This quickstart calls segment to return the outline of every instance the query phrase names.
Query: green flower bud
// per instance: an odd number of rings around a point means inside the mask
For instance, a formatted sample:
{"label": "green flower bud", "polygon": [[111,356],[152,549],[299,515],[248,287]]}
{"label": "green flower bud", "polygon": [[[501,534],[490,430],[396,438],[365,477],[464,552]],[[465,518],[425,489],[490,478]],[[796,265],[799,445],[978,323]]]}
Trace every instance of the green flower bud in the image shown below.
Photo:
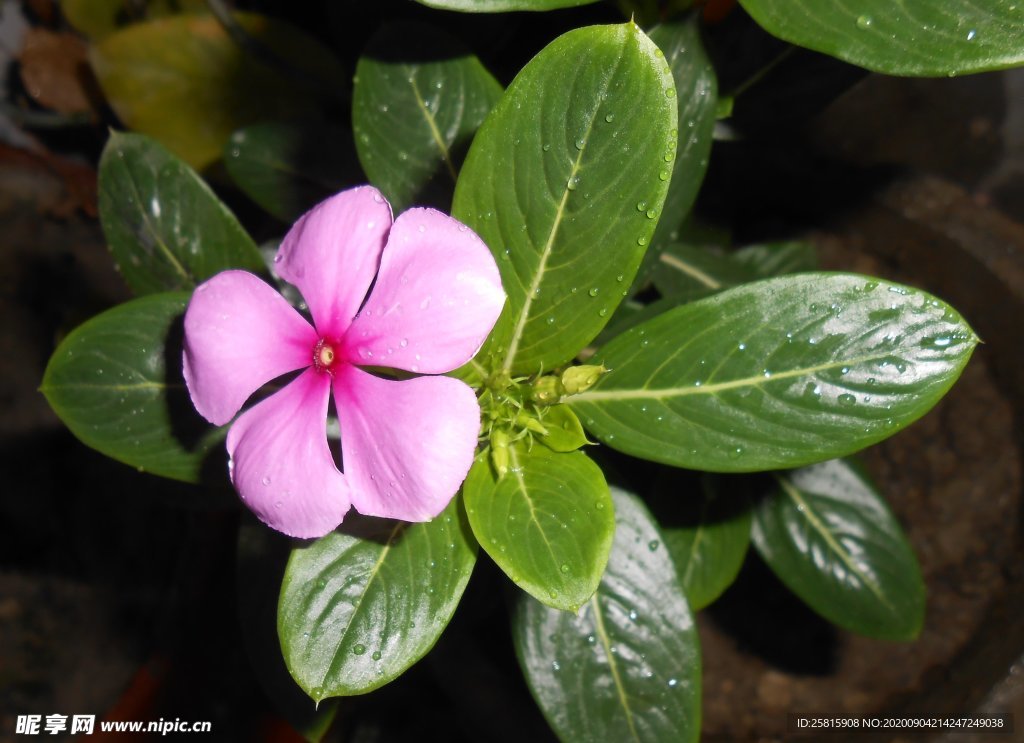
{"label": "green flower bud", "polygon": [[531,393],[532,399],[539,404],[546,405],[557,403],[565,392],[561,382],[558,378],[551,376],[543,376],[535,381]]}
{"label": "green flower bud", "polygon": [[506,431],[497,429],[491,432],[490,442],[492,463],[500,479],[508,472],[509,466],[509,454],[508,450],[509,442],[509,437]]}
{"label": "green flower bud", "polygon": [[575,395],[592,387],[607,370],[603,365],[581,365],[568,367],[562,374],[561,383],[567,395]]}

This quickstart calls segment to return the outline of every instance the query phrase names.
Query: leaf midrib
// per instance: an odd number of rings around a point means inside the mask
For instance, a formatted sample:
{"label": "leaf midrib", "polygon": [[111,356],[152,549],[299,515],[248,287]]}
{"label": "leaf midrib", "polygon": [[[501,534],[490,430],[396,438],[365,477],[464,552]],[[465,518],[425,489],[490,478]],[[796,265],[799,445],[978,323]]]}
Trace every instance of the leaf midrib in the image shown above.
{"label": "leaf midrib", "polygon": [[819,518],[809,503],[802,497],[800,492],[786,477],[775,474],[775,478],[783,492],[794,501],[799,512],[806,520],[821,536],[825,541],[829,548],[853,574],[857,576],[882,605],[895,614],[895,609],[882,592],[880,587],[867,575],[858,566],[849,555],[835,539],[832,533]]}
{"label": "leaf midrib", "polygon": [[321,686],[325,685],[329,677],[337,673],[336,668],[339,662],[341,646],[345,644],[348,632],[356,618],[363,603],[386,557],[390,551],[395,537],[399,530],[404,526],[404,522],[399,522],[392,529],[378,559],[374,565],[356,603],[355,603],[345,626],[338,634],[338,640],[334,650],[332,660],[320,681]]}
{"label": "leaf midrib", "polygon": [[723,284],[698,268],[684,261],[676,255],[666,252],[659,255],[659,260],[666,265],[681,272],[707,287],[711,289],[718,289],[722,288]]}
{"label": "leaf midrib", "polygon": [[[598,101],[593,110],[586,129],[580,140],[582,144],[568,176],[563,185],[563,191],[550,229],[535,272],[525,297],[524,302],[515,326],[502,367],[503,373],[510,373],[515,360],[516,354],[529,317],[533,301],[540,286],[562,222],[569,196],[572,191],[569,187],[580,170],[582,159],[589,146],[591,136],[601,105]],[[610,84],[611,75],[604,78],[601,94],[597,98],[602,101]]]}
{"label": "leaf midrib", "polygon": [[595,627],[606,655],[618,698],[625,714],[628,726],[633,740],[639,743],[640,739],[635,726],[634,717],[624,685],[621,678],[615,656],[611,649],[610,639],[606,629],[596,593],[590,600],[595,620]]}
{"label": "leaf midrib", "polygon": [[571,403],[606,400],[612,401],[636,399],[650,400],[697,395],[712,395],[722,391],[750,386],[754,387],[781,380],[810,375],[833,369],[884,360],[891,357],[892,352],[882,356],[872,356],[841,360],[813,366],[772,373],[767,378],[763,374],[724,382],[655,389],[649,389],[645,387],[633,389],[593,390],[562,398],[561,402]]}
{"label": "leaf midrib", "polygon": [[182,279],[194,286],[197,282],[196,278],[184,267],[166,244],[150,219],[150,215],[143,205],[141,193],[133,175],[129,170],[127,179],[130,184],[135,196],[135,202],[138,206],[138,211],[141,215],[146,228],[153,237],[156,244],[163,253],[175,271],[180,275]]}
{"label": "leaf midrib", "polygon": [[407,78],[418,106],[428,126],[441,155],[444,163],[453,183],[457,182],[458,177],[447,145],[437,126],[436,122],[419,91],[414,72]]}

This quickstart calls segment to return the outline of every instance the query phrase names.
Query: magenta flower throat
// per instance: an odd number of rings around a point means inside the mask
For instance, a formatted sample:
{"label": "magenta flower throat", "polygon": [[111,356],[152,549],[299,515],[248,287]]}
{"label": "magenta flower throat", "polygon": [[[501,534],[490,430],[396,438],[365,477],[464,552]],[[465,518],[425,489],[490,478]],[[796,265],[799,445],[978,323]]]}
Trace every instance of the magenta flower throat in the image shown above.
{"label": "magenta flower throat", "polygon": [[[196,410],[215,426],[230,422],[253,393],[279,376],[302,369],[297,378],[238,416],[226,437],[232,482],[247,506],[266,524],[293,537],[319,537],[335,529],[351,506],[363,514],[415,521],[430,520],[446,507],[470,469],[480,427],[480,410],[473,390],[460,380],[439,376],[418,376],[400,381],[371,374],[365,367],[382,367],[423,375],[443,374],[465,364],[482,345],[506,301],[496,265],[486,245],[465,225],[433,209],[410,209],[392,222],[391,208],[375,188],[359,186],[328,199],[303,216],[287,234],[275,258],[276,274],[299,289],[312,315],[312,325],[267,283],[245,271],[224,271],[197,288],[185,314],[184,376]],[[338,470],[325,436],[329,399],[332,391],[340,423],[344,473]]]}

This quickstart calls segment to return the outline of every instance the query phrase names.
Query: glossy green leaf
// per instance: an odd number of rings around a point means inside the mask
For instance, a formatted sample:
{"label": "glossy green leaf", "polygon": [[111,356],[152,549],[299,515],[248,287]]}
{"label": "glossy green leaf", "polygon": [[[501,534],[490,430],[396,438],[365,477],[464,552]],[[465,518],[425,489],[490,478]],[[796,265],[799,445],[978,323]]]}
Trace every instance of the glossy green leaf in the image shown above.
{"label": "glossy green leaf", "polygon": [[887,74],[913,76],[940,76],[1000,69],[1024,65],[1024,5],[1016,0],[902,0],[898,4],[887,0],[859,0],[855,3],[845,3],[834,0],[741,0],[742,7],[768,32],[792,43],[834,56],[856,65]]}
{"label": "glossy green leaf", "polygon": [[232,134],[225,148],[224,161],[229,174],[236,184],[255,202],[275,217],[290,222],[327,197],[361,181],[350,132],[339,127],[316,123],[294,124],[268,122],[243,128]]}
{"label": "glossy green leaf", "polygon": [[189,297],[186,293],[154,294],[118,306],[93,318],[71,332],[57,348],[48,363],[40,389],[57,415],[80,441],[108,456],[144,471],[187,482],[200,482],[208,456],[216,473],[227,473],[222,458],[210,450],[219,450],[223,429],[211,429],[194,411],[181,374],[181,319]]}
{"label": "glossy green leaf", "polygon": [[191,168],[153,140],[141,135],[111,132],[99,164],[99,209],[101,221],[111,252],[126,283],[137,294],[188,289],[226,268],[239,268],[259,272],[263,269],[263,261],[255,244],[233,215]]}
{"label": "glossy green leaf", "polygon": [[778,490],[757,504],[752,533],[755,546],[776,575],[812,609],[845,629],[872,637],[891,640],[915,639],[922,627],[925,608],[925,588],[917,561],[896,519],[860,469],[846,461],[836,460],[776,475]]}
{"label": "glossy green leaf", "polygon": [[467,511],[473,531],[480,544],[504,572],[520,587],[548,606],[574,612],[594,594],[607,562],[614,530],[614,511],[608,487],[600,468],[582,452],[558,453],[537,444],[529,450],[520,442],[508,448],[510,471],[498,478],[486,454],[478,456],[463,486]]}
{"label": "glossy green leaf", "polygon": [[[692,14],[687,18],[661,24],[650,30],[650,37],[663,53],[671,69],[677,90],[678,116],[677,146],[671,168],[671,182],[659,223],[651,244],[651,250],[654,254],[673,239],[671,233],[678,230],[695,201],[706,171],[711,148],[717,97],[717,81],[711,61],[703,46],[697,14]],[[658,170],[660,178],[665,169]]]}
{"label": "glossy green leaf", "polygon": [[432,522],[412,524],[350,515],[342,527],[319,540],[294,550],[285,571],[278,608],[278,632],[286,664],[295,680],[314,700],[365,693],[395,679],[430,650],[453,615],[475,564],[476,548],[458,497]]}
{"label": "glossy green leaf", "polygon": [[517,610],[513,628],[517,654],[532,693],[561,741],[698,741],[700,730],[701,678],[699,640],[689,608],[666,550],[660,547],[662,539],[653,520],[639,500],[615,488],[616,532],[609,565],[596,594],[577,615],[554,611],[524,596]]}
{"label": "glossy green leaf", "polygon": [[590,4],[599,0],[416,0],[422,4],[436,9],[477,13],[490,13],[512,11],[544,11]]}
{"label": "glossy green leaf", "polygon": [[430,204],[448,211],[461,163],[476,131],[503,93],[502,87],[477,59],[457,41],[438,29],[421,24],[403,23],[385,27],[373,37],[357,66],[352,118],[360,162],[371,182],[385,194],[396,213],[414,204]]}
{"label": "glossy green leaf", "polygon": [[335,95],[345,86],[345,76],[335,57],[319,42],[286,23],[254,14],[237,13],[233,17],[252,40],[279,61],[273,64],[240,47],[211,15],[174,16],[133,25],[109,35],[91,49],[91,64],[109,103],[126,126],[154,137],[194,167],[201,168],[218,159],[231,133],[244,126],[266,120],[305,120],[316,113],[319,100]]}
{"label": "glossy green leaf", "polygon": [[702,480],[700,492],[673,493],[685,514],[680,518],[686,525],[675,527],[663,527],[664,537],[682,586],[692,610],[699,610],[713,603],[735,579],[742,565],[750,544],[751,514],[746,497],[740,493],[721,492],[728,482],[706,475]]}
{"label": "glossy green leaf", "polygon": [[670,162],[675,158],[677,115],[675,85],[661,52],[634,24],[589,27],[571,31],[552,42],[521,71],[478,133],[459,177],[452,214],[475,229],[495,254],[509,301],[478,359],[487,368],[535,374],[567,362],[598,333],[623,298],[651,238],[667,191]]}
{"label": "glossy green leaf", "polygon": [[956,311],[926,293],[876,279],[847,274],[806,273],[752,283],[671,310],[614,338],[593,359],[610,369],[593,388],[568,400],[588,430],[607,444],[635,456],[681,467],[728,472],[752,471],[800,466],[852,453],[889,436],[923,415],[941,398],[958,377],[978,340]]}
{"label": "glossy green leaf", "polygon": [[537,437],[539,441],[552,450],[558,452],[570,452],[579,449],[588,443],[583,427],[575,413],[567,405],[553,405],[545,409],[542,425],[547,429],[548,433]]}

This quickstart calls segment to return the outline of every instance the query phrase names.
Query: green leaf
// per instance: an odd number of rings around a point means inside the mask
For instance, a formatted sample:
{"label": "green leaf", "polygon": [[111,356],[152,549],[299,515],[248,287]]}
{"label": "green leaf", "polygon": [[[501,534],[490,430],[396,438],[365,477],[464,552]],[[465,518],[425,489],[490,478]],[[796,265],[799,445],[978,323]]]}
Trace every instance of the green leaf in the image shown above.
{"label": "green leaf", "polygon": [[613,488],[616,517],[616,533],[608,568],[597,592],[578,615],[555,611],[524,597],[514,617],[513,631],[517,654],[532,693],[559,738],[565,741],[698,741],[700,730],[701,677],[699,641],[693,620],[667,552],[659,548],[662,538],[649,514],[637,498]]}
{"label": "green leaf", "polygon": [[225,148],[224,159],[228,173],[237,185],[254,201],[272,215],[286,222],[293,221],[323,199],[360,181],[355,154],[351,144],[351,133],[341,128],[319,123],[291,124],[267,122],[243,128],[232,134]]}
{"label": "green leaf", "polygon": [[240,268],[258,272],[263,271],[263,261],[255,244],[233,215],[194,171],[156,142],[145,136],[112,132],[101,157],[99,172],[99,209],[101,221],[111,252],[126,283],[137,294],[188,289],[226,268]]}
{"label": "green leaf", "polygon": [[780,242],[746,246],[734,252],[731,257],[737,262],[747,267],[762,279],[793,273],[815,270],[818,266],[816,249],[812,244],[799,241]]}
{"label": "green leaf", "polygon": [[295,680],[314,700],[366,693],[398,677],[431,649],[454,613],[475,564],[476,546],[457,497],[440,516],[427,523],[409,523],[350,516],[338,530],[308,545],[293,550],[286,569],[278,607],[278,632],[286,664]]}
{"label": "green leaf", "polygon": [[603,442],[632,455],[682,467],[727,472],[752,471],[800,466],[851,453],[888,437],[926,413],[958,378],[978,339],[955,310],[923,292],[879,280],[848,274],[806,273],[753,283],[672,310],[615,338],[592,360],[609,368],[594,387],[568,400],[587,428]]}
{"label": "green leaf", "polygon": [[710,605],[733,583],[743,563],[750,542],[751,518],[749,504],[742,493],[721,493],[725,481],[706,475],[701,479],[701,493],[673,493],[683,512],[677,519],[686,525],[669,528],[662,522],[666,545],[670,552],[690,607],[695,611]]}
{"label": "green leaf", "polygon": [[663,295],[676,297],[678,303],[704,297],[722,290],[763,278],[769,278],[796,272],[813,270],[816,266],[816,255],[812,245],[800,242],[781,243],[748,246],[728,254],[712,246],[699,246],[677,243],[668,245],[657,257],[657,266],[652,270],[654,284]]}
{"label": "green leaf", "polygon": [[192,166],[200,169],[218,159],[230,134],[241,127],[264,120],[305,120],[316,114],[318,101],[345,87],[345,75],[333,54],[314,39],[286,23],[254,14],[236,13],[233,17],[254,43],[278,60],[274,65],[241,48],[211,15],[175,16],[133,25],[106,37],[91,49],[92,67],[112,108],[128,127],[156,138]]}
{"label": "green leaf", "polygon": [[650,37],[663,53],[671,69],[677,90],[678,114],[677,148],[671,170],[671,182],[664,206],[663,213],[652,241],[651,253],[655,253],[672,239],[671,232],[678,230],[695,201],[706,171],[712,143],[717,96],[717,81],[711,61],[704,47],[700,32],[699,14],[693,13],[687,18],[661,24],[650,30]]}
{"label": "green leaf", "polygon": [[599,0],[416,0],[422,4],[436,9],[477,13],[491,13],[511,11],[544,11],[590,4]]}
{"label": "green leaf", "polygon": [[548,431],[547,435],[538,436],[538,440],[546,446],[556,452],[570,452],[579,449],[588,443],[585,433],[578,418],[567,405],[555,405],[546,408],[542,424]]}
{"label": "green leaf", "polygon": [[476,538],[499,567],[520,587],[548,606],[574,612],[594,594],[607,562],[614,529],[614,514],[610,494],[601,469],[582,452],[556,453],[538,444],[528,451],[521,442],[509,447],[510,471],[498,479],[485,453],[478,456],[463,486],[469,520]]}
{"label": "green leaf", "polygon": [[768,32],[792,43],[834,56],[856,65],[887,74],[911,76],[942,76],[1007,68],[1024,64],[1024,5],[1016,0],[904,0],[896,4],[888,0],[860,0],[855,3],[825,2],[818,0],[741,0],[742,7]]}
{"label": "green leaf", "polygon": [[93,318],[71,332],[55,350],[47,366],[40,389],[57,415],[81,442],[117,460],[147,472],[187,482],[200,482],[208,456],[221,472],[221,457],[211,457],[211,450],[219,449],[224,429],[211,429],[194,411],[181,374],[181,319],[190,295],[184,293],[155,294],[122,304]]}
{"label": "green leaf", "polygon": [[663,295],[677,297],[677,302],[690,301],[761,278],[749,267],[735,260],[731,256],[706,248],[671,243],[658,256],[658,264],[653,273],[653,280],[657,288]]}
{"label": "green leaf", "polygon": [[358,156],[370,181],[384,192],[396,214],[414,204],[428,203],[448,211],[462,160],[477,129],[503,93],[502,87],[477,59],[451,36],[428,25],[409,23],[388,25],[372,38],[357,67],[352,116]]}
{"label": "green leaf", "polygon": [[669,162],[675,157],[677,117],[674,80],[659,50],[633,23],[577,29],[554,40],[521,71],[477,134],[459,178],[452,215],[474,228],[495,253],[508,299],[500,319],[478,358],[482,365],[512,373],[537,373],[567,362],[598,333],[625,294],[651,237],[667,191]]}
{"label": "green leaf", "polygon": [[755,547],[778,577],[816,612],[845,629],[875,638],[893,640],[915,639],[922,629],[925,607],[925,588],[917,561],[897,521],[861,470],[848,461],[836,460],[776,475],[778,490],[757,504],[752,534]]}

